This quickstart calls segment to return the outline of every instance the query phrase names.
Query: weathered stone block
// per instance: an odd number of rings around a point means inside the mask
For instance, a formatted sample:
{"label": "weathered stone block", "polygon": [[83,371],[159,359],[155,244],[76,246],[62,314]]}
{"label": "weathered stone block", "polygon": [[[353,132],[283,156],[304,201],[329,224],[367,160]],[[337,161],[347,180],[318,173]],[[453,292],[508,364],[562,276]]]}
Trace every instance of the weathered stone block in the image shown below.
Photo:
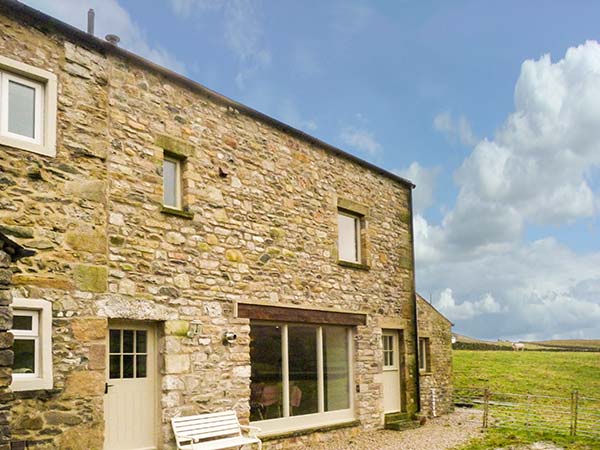
{"label": "weathered stone block", "polygon": [[184,320],[170,320],[165,322],[164,329],[167,336],[173,335],[177,336],[186,337],[189,329],[189,322]]}
{"label": "weathered stone block", "polygon": [[18,238],[33,238],[34,234],[32,227],[28,227],[12,225],[0,224],[0,232],[4,233],[4,234]]}
{"label": "weathered stone block", "polygon": [[103,372],[99,371],[71,371],[67,377],[65,385],[65,394],[74,397],[85,397],[90,396],[103,395],[104,389],[105,376]]}
{"label": "weathered stone block", "polygon": [[75,339],[82,342],[87,342],[97,340],[101,340],[106,338],[108,325],[107,324],[107,319],[103,318],[75,318],[71,320],[71,328]]}
{"label": "weathered stone block", "polygon": [[0,367],[4,366],[5,367],[9,367],[13,365],[14,358],[14,354],[12,350],[4,349],[6,350],[0,350]]}
{"label": "weathered stone block", "polygon": [[106,345],[102,344],[95,344],[91,345],[89,349],[88,364],[89,369],[94,370],[100,370],[105,369],[106,365]]}
{"label": "weathered stone block", "polygon": [[189,355],[165,355],[165,373],[172,374],[176,374],[187,373],[190,369],[190,359]]}
{"label": "weathered stone block", "polygon": [[45,288],[65,290],[72,290],[74,286],[71,281],[63,277],[48,277],[40,275],[34,275],[14,274],[12,280],[13,285],[27,285],[36,286],[41,288]]}
{"label": "weathered stone block", "polygon": [[91,292],[104,292],[107,290],[108,274],[108,269],[104,266],[81,264],[76,264],[73,268],[73,274],[75,286],[77,290]]}
{"label": "weathered stone block", "polygon": [[60,411],[49,411],[43,414],[47,424],[54,425],[77,425],[82,422],[82,418],[78,415],[76,413]]}
{"label": "weathered stone block", "polygon": [[228,249],[225,254],[226,259],[231,262],[242,262],[244,258],[243,259],[243,255],[239,250],[233,249]]}
{"label": "weathered stone block", "polygon": [[76,180],[67,183],[65,187],[66,193],[80,198],[97,202],[102,203],[106,202],[106,193],[105,195],[106,184],[104,181],[96,180]]}
{"label": "weathered stone block", "polygon": [[105,253],[106,251],[107,243],[106,234],[104,229],[96,229],[92,230],[80,230],[67,232],[65,238],[66,243],[74,250],[95,253]]}
{"label": "weathered stone block", "polygon": [[11,348],[13,344],[14,338],[14,337],[12,333],[4,332],[0,332],[0,349],[4,349]]}

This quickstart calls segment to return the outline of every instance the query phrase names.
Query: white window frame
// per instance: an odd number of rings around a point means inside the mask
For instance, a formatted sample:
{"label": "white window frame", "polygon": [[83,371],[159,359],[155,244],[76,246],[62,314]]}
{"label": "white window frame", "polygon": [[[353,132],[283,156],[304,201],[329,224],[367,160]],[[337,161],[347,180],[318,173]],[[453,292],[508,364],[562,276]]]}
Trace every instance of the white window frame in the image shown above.
{"label": "white window frame", "polygon": [[[42,120],[44,99],[44,86],[42,83],[21,77],[5,72],[0,72],[0,132],[3,136],[39,145],[43,143],[43,133],[44,133]],[[15,133],[9,131],[9,89],[10,81],[30,88],[34,89],[34,136],[33,138]]]}
{"label": "white window frame", "polygon": [[[57,106],[57,76],[50,72],[0,55],[0,145],[16,148],[51,157],[56,156],[56,128]],[[8,88],[9,80],[35,89],[35,124],[34,139],[14,133],[8,132]]]}
{"label": "white window frame", "polygon": [[[341,262],[342,261],[358,264],[362,263],[361,245],[362,247],[361,236],[361,224],[362,216],[358,214],[347,211],[342,209],[338,209],[338,225],[339,223],[339,216],[343,216],[348,217],[354,219],[355,227],[355,240],[354,238],[356,249],[356,260],[350,260],[344,259],[340,256],[341,252],[341,248],[338,248],[338,258]],[[341,230],[338,226],[338,247],[340,246]]]}
{"label": "white window frame", "polygon": [[325,411],[325,398],[323,348],[323,327],[327,325],[310,324],[317,327],[317,378],[318,412],[311,414],[304,414],[300,416],[290,416],[290,388],[288,356],[288,326],[303,326],[303,323],[259,321],[251,321],[250,327],[254,325],[267,325],[281,327],[281,356],[282,394],[281,398],[283,417],[275,419],[259,420],[250,423],[261,428],[260,436],[265,436],[271,434],[283,433],[310,428],[333,425],[350,421],[355,419],[354,408],[354,389],[353,334],[351,327],[339,325],[346,329],[346,337],[348,357],[348,384],[349,408],[333,411]]}
{"label": "white window frame", "polygon": [[429,372],[432,370],[429,366],[428,361],[430,358],[430,341],[429,337],[419,337],[419,368],[420,372]]}
{"label": "white window frame", "polygon": [[172,156],[168,154],[164,154],[163,159],[163,170],[164,172],[164,162],[168,161],[175,164],[175,193],[176,203],[175,205],[167,204],[165,200],[165,195],[164,183],[165,181],[163,172],[163,206],[169,208],[178,210],[182,210],[182,186],[183,182],[182,177],[182,160],[178,158]]}
{"label": "white window frame", "polygon": [[47,389],[52,389],[53,385],[52,354],[52,305],[50,301],[39,299],[34,299],[14,298],[11,305],[13,310],[13,315],[17,310],[20,315],[26,315],[34,317],[32,330],[9,330],[15,337],[32,338],[36,341],[35,350],[35,373],[31,374],[19,374],[13,373],[11,388],[14,391],[21,391]]}

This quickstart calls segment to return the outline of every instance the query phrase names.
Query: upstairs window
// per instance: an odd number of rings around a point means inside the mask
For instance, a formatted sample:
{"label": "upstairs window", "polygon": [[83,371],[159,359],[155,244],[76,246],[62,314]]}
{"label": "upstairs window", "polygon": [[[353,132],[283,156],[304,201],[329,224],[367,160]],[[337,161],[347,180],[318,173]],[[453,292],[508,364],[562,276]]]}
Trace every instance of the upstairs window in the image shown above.
{"label": "upstairs window", "polygon": [[359,264],[361,263],[361,243],[360,241],[361,217],[341,210],[338,213],[338,256],[339,260]]}
{"label": "upstairs window", "polygon": [[178,159],[165,155],[163,162],[163,206],[179,210],[182,209],[182,199],[181,190],[182,185],[181,172],[182,174],[181,166],[182,162]]}
{"label": "upstairs window", "polygon": [[43,134],[43,122],[42,124],[44,87],[42,83],[36,82],[7,73],[0,73],[0,127],[2,135],[41,145]]}
{"label": "upstairs window", "polygon": [[56,76],[49,72],[0,56],[0,145],[3,145],[49,156],[54,156],[56,152],[56,97],[57,87]]}

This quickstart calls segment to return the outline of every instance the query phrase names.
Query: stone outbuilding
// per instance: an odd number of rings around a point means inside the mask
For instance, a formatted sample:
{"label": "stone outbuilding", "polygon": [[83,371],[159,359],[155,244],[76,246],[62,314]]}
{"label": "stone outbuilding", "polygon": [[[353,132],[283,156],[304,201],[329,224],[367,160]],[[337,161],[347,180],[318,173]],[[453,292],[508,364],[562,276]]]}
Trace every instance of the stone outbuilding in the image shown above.
{"label": "stone outbuilding", "polygon": [[412,183],[122,49],[12,0],[0,0],[0,228],[16,242],[37,252],[13,265],[11,309],[14,359],[10,389],[11,437],[14,448],[79,450],[173,449],[170,419],[174,416],[234,409],[242,422],[259,426],[267,448],[303,448],[318,440],[363,429],[381,429],[389,415],[414,416],[420,408],[412,211]]}
{"label": "stone outbuilding", "polygon": [[421,413],[433,417],[448,413],[453,409],[452,334],[452,323],[429,302],[417,293],[419,356],[419,372]]}

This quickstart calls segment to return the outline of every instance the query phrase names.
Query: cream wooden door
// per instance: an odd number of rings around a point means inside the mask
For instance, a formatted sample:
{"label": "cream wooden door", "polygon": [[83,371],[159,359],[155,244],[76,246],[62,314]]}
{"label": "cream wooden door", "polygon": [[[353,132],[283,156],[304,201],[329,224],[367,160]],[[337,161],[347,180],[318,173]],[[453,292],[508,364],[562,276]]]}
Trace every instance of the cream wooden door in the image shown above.
{"label": "cream wooden door", "polygon": [[109,351],[107,365],[104,411],[105,415],[105,450],[156,450],[157,411],[156,396],[156,375],[155,330],[152,326],[123,322],[109,324]]}
{"label": "cream wooden door", "polygon": [[400,369],[400,364],[399,343],[398,332],[394,330],[384,330],[382,335],[383,347],[383,391],[384,413],[401,412]]}

